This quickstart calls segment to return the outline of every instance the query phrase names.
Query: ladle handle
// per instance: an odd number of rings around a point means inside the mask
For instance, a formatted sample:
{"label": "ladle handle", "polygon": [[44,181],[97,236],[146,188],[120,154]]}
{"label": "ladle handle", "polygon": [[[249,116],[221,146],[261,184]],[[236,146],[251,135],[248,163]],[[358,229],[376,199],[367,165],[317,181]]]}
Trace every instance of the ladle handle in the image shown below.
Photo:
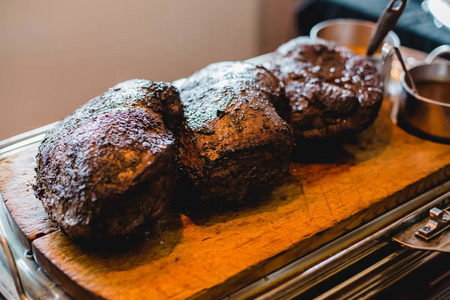
{"label": "ladle handle", "polygon": [[397,47],[393,47],[395,53],[397,57],[401,64],[407,78],[412,89],[415,94],[418,95],[417,89],[416,87],[413,79],[405,64],[400,51]]}
{"label": "ladle handle", "polygon": [[402,55],[400,51],[397,47],[390,45],[386,43],[386,44],[383,45],[382,50],[382,57],[384,62],[391,54],[393,52],[396,56],[400,63],[405,74],[405,79],[410,82],[408,82],[409,85],[415,94],[417,95],[417,89],[415,85],[414,81],[410,73],[407,68],[405,63],[402,57]]}
{"label": "ladle handle", "polygon": [[[380,18],[379,18],[373,31],[367,51],[367,56],[372,56],[381,44],[383,40],[386,36],[388,32],[394,28],[406,5],[407,0],[391,0],[391,1],[382,14]],[[397,2],[401,2],[401,4],[394,6]]]}

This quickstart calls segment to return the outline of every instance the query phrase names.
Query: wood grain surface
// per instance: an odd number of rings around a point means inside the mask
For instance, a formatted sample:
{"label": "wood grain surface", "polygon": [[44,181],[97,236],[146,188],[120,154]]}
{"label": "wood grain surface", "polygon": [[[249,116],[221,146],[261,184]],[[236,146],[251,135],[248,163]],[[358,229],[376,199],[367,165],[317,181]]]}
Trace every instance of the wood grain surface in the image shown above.
{"label": "wood grain surface", "polygon": [[291,164],[291,174],[265,198],[258,203],[238,210],[215,213],[193,213],[173,211],[141,240],[105,250],[88,250],[72,242],[48,220],[39,203],[33,195],[29,185],[33,181],[35,146],[7,158],[0,163],[0,188],[10,212],[23,232],[32,242],[34,255],[45,271],[65,289],[77,298],[136,299],[213,299],[221,297],[260,278],[390,209],[450,178],[450,145],[439,144],[414,137],[391,123],[389,118],[390,102],[384,101],[379,117],[370,128],[343,144],[296,153]]}
{"label": "wood grain surface", "polygon": [[50,220],[43,208],[41,203],[34,195],[32,187],[35,173],[34,168],[38,144],[35,144],[12,156],[2,160],[0,164],[0,190],[3,199],[8,209],[10,214],[23,234],[25,238],[31,241],[38,237],[49,233],[58,229],[57,225]]}

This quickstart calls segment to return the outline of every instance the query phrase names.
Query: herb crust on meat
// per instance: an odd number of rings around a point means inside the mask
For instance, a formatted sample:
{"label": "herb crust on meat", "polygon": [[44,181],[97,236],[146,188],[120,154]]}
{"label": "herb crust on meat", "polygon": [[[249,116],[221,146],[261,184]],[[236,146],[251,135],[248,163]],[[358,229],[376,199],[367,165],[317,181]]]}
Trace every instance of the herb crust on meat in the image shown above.
{"label": "herb crust on meat", "polygon": [[176,88],[170,84],[143,80],[130,80],[119,84],[92,100],[69,115],[47,133],[39,148],[36,160],[36,182],[34,186],[35,193],[52,219],[72,238],[84,241],[99,241],[135,234],[141,226],[159,217],[168,205],[176,182],[175,145],[175,138],[171,130],[179,126],[182,119],[183,110]]}
{"label": "herb crust on meat", "polygon": [[373,123],[378,113],[382,99],[382,91],[375,66],[367,59],[354,53],[347,48],[338,46],[334,43],[319,39],[312,39],[308,37],[298,37],[280,46],[273,54],[268,67],[283,83],[292,108],[289,123],[293,130],[298,144],[302,144],[306,142],[339,139],[364,130]]}
{"label": "herb crust on meat", "polygon": [[262,193],[278,178],[284,175],[288,169],[288,160],[293,147],[293,136],[290,128],[280,115],[287,116],[289,107],[279,80],[263,67],[244,62],[222,62],[210,65],[189,77],[180,88],[180,96],[185,108],[186,122],[177,136],[179,143],[179,165],[184,178],[189,182],[197,200],[205,208],[218,209],[259,199]]}

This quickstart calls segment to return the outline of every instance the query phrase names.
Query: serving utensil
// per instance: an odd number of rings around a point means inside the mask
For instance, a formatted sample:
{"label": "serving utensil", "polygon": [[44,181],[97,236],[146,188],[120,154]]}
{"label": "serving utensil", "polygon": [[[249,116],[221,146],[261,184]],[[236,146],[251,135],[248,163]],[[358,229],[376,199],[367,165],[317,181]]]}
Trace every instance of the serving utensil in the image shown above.
{"label": "serving utensil", "polygon": [[391,1],[382,14],[378,20],[372,33],[366,55],[369,56],[373,55],[378,48],[389,31],[391,31],[395,26],[405,7],[407,3],[407,0],[391,0]]}
{"label": "serving utensil", "polygon": [[399,49],[396,47],[392,47],[392,48],[400,63],[407,79],[408,79],[409,83],[408,83],[413,91],[415,95],[418,95],[417,89],[413,79],[411,75],[406,66],[401,53]]}

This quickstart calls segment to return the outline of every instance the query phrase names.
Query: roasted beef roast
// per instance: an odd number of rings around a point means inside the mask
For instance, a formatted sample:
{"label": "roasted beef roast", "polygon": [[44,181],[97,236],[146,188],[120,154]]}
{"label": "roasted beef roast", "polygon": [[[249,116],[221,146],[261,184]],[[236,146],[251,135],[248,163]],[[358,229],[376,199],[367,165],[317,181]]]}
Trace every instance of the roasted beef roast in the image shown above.
{"label": "roasted beef roast", "polygon": [[267,66],[284,84],[286,95],[290,99],[291,113],[289,123],[293,130],[298,145],[306,142],[336,140],[363,130],[372,124],[378,113],[382,99],[382,91],[376,69],[370,61],[363,57],[357,55],[346,48],[336,46],[336,44],[319,39],[313,40],[308,37],[299,37],[282,45],[276,50]]}
{"label": "roasted beef roast", "polygon": [[192,193],[184,192],[182,201],[191,201],[195,207],[214,209],[234,206],[239,203],[254,201],[278,178],[288,170],[288,161],[293,145],[292,131],[280,115],[287,118],[289,114],[289,106],[279,80],[264,68],[243,62],[222,62],[210,65],[189,77],[180,87],[180,96],[184,106],[185,122],[178,134],[179,150],[178,156],[181,173]]}
{"label": "roasted beef roast", "polygon": [[46,135],[39,148],[36,160],[36,182],[34,186],[35,193],[52,219],[57,222],[68,235],[77,240],[92,241],[108,240],[133,234],[143,225],[158,217],[166,208],[175,186],[177,175],[175,160],[175,139],[171,130],[177,128],[182,120],[183,110],[176,88],[170,84],[143,80],[130,80],[117,85],[100,96],[93,99],[58,123]]}

